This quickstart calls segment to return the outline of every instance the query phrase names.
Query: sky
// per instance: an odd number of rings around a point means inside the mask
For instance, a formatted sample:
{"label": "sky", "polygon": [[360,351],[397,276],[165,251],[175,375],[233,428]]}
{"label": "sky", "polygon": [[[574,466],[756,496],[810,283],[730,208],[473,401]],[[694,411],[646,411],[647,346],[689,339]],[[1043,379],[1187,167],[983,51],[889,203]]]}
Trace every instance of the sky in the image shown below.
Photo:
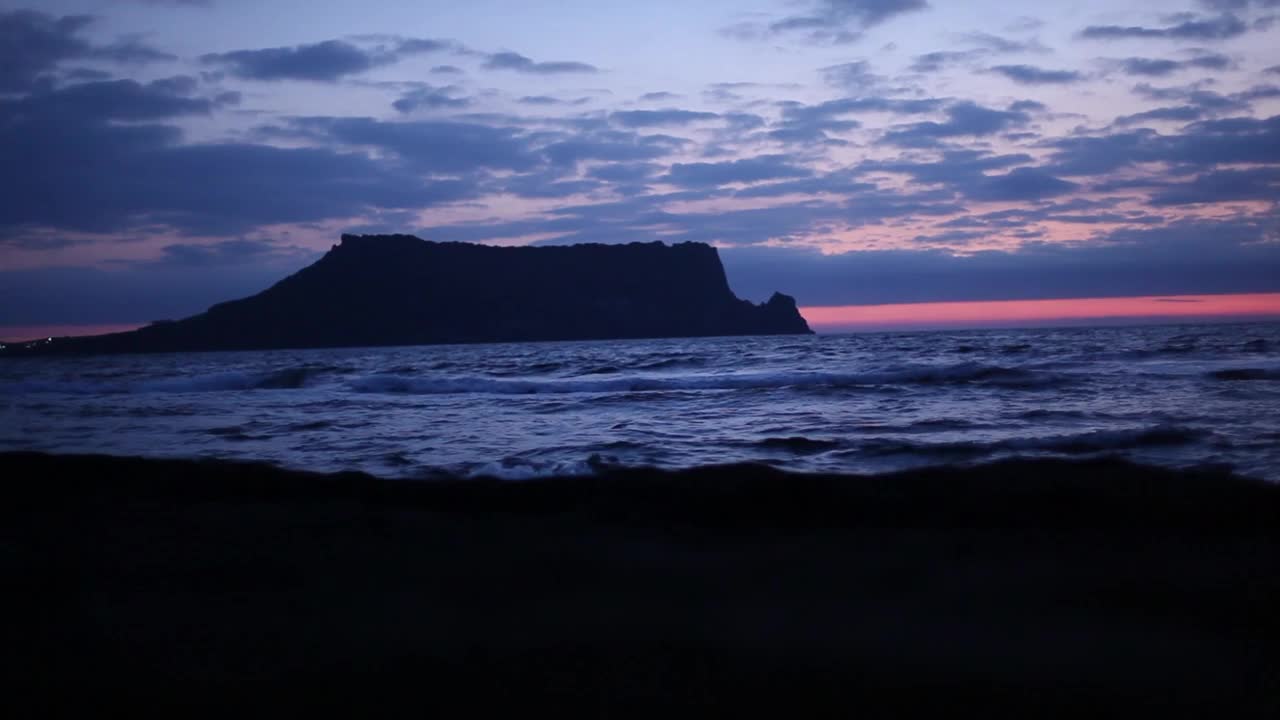
{"label": "sky", "polygon": [[759,302],[776,289],[793,295],[819,329],[1130,318],[1280,316],[1280,0],[1085,0],[1031,4],[972,0],[728,0],[621,2],[228,0],[0,0],[0,339],[112,329],[194,314],[219,301],[254,293],[320,257],[345,232],[406,232],[431,240],[505,244],[700,240],[717,245],[736,293]]}

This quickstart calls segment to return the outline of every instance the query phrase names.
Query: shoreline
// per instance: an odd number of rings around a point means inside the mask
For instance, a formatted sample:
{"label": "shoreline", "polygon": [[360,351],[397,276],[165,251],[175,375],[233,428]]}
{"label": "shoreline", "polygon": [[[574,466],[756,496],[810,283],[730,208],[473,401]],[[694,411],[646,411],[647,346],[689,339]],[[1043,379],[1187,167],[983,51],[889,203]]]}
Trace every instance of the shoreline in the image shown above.
{"label": "shoreline", "polygon": [[1169,716],[1267,717],[1280,697],[1280,523],[1280,486],[1214,472],[1178,472],[1113,459],[1012,461],[871,476],[796,475],[761,466],[720,466],[673,472],[625,470],[599,476],[528,480],[383,480],[359,473],[320,475],[251,463],[0,453],[6,495],[0,575],[22,608],[8,670],[36,709],[104,708],[150,712],[229,711],[268,702],[307,708],[505,708],[561,708],[603,714],[669,709],[945,712],[958,704],[1046,716],[1157,711]]}

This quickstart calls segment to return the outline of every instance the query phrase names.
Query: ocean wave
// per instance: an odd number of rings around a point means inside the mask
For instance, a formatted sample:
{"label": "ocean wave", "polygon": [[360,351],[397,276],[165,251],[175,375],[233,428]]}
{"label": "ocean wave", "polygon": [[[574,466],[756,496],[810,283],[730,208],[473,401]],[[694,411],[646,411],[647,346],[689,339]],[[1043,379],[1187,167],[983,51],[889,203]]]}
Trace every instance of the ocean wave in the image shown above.
{"label": "ocean wave", "polygon": [[678,390],[721,390],[772,389],[788,387],[854,387],[908,384],[984,384],[1004,387],[1029,388],[1059,385],[1066,381],[1062,376],[1030,370],[970,363],[946,366],[925,366],[859,373],[799,372],[746,373],[666,377],[630,376],[595,379],[566,379],[522,380],[472,376],[437,377],[371,376],[349,380],[348,387],[357,392],[435,395],[480,393],[499,394],[609,393]]}
{"label": "ocean wave", "polygon": [[0,394],[29,394],[50,393],[80,395],[149,393],[190,393],[255,390],[287,390],[305,388],[317,376],[351,371],[350,369],[333,366],[301,366],[263,372],[230,372],[146,380],[133,383],[103,383],[84,381],[30,381],[0,385]]}
{"label": "ocean wave", "polygon": [[760,448],[783,450],[799,454],[807,454],[827,451],[841,446],[841,442],[836,440],[810,438],[802,436],[790,436],[786,437],[769,437],[752,443]]}
{"label": "ocean wave", "polygon": [[1219,370],[1208,373],[1209,377],[1217,380],[1234,381],[1273,380],[1280,380],[1280,368],[1232,368]]}
{"label": "ocean wave", "polygon": [[1158,447],[1182,446],[1197,443],[1212,434],[1206,431],[1188,427],[1171,425],[1159,425],[1150,427],[1116,430],[1106,430],[1045,436],[979,441],[934,442],[887,439],[864,443],[857,449],[846,452],[851,455],[861,454],[882,455],[914,454],[926,456],[955,455],[983,455],[1001,452],[1049,452],[1063,454],[1084,454]]}

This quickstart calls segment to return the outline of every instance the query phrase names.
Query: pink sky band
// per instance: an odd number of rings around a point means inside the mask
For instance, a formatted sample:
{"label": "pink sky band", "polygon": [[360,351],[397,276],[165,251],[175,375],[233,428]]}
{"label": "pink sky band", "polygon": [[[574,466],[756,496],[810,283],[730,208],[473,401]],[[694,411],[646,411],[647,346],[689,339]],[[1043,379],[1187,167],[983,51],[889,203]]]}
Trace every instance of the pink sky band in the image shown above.
{"label": "pink sky band", "polygon": [[[1280,319],[1280,293],[1259,293],[1255,294],[1179,295],[1110,298],[916,303],[851,306],[822,306],[802,307],[801,312],[816,331],[908,327],[962,327],[1017,326],[1131,319],[1139,321],[1190,319]],[[0,326],[0,342],[13,342],[48,337],[90,335],[133,330],[142,324],[82,324],[62,325]]]}
{"label": "pink sky band", "polygon": [[1249,319],[1280,318],[1280,293],[1192,295],[1034,300],[943,302],[848,306],[818,306],[801,308],[801,312],[816,331],[886,327],[954,327],[1017,326],[1098,320],[1215,319]]}

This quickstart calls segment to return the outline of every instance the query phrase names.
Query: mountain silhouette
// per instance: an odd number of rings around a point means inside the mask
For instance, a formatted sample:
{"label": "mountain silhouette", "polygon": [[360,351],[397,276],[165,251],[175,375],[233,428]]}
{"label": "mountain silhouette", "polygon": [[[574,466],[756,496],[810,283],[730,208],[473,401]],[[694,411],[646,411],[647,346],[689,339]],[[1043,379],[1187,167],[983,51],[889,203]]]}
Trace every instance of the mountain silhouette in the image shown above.
{"label": "mountain silhouette", "polygon": [[130,332],[8,347],[10,355],[235,350],[463,343],[812,333],[791,297],[777,293],[760,306],[733,296],[716,249],[703,243],[586,244],[565,246],[506,247],[426,241],[410,235],[347,235],[319,260],[256,295],[215,305],[205,312],[179,321],[156,323]]}

